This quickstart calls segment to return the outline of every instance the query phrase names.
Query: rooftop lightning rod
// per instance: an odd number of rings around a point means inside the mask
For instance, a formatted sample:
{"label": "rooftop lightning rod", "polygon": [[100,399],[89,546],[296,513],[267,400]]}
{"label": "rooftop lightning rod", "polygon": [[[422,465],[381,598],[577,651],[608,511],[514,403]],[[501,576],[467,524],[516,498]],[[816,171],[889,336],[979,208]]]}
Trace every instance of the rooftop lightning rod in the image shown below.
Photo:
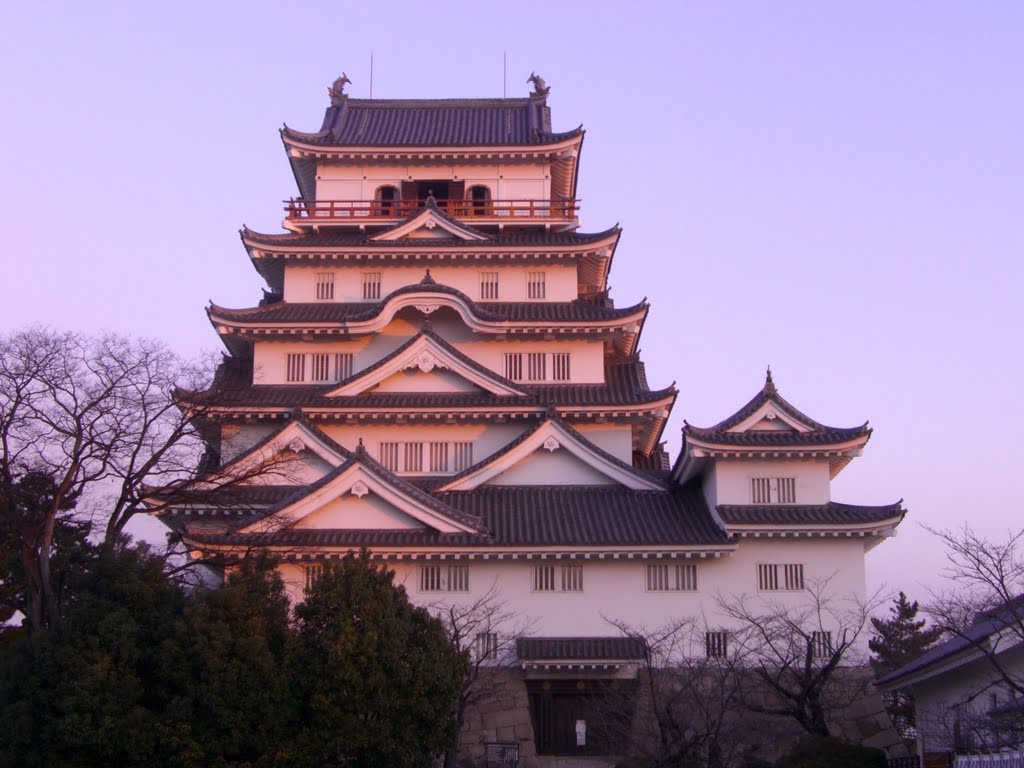
{"label": "rooftop lightning rod", "polygon": [[503,52],[503,98],[507,98],[507,50]]}
{"label": "rooftop lightning rod", "polygon": [[371,49],[370,62],[370,68],[369,91],[369,98],[372,99],[373,97],[373,52]]}

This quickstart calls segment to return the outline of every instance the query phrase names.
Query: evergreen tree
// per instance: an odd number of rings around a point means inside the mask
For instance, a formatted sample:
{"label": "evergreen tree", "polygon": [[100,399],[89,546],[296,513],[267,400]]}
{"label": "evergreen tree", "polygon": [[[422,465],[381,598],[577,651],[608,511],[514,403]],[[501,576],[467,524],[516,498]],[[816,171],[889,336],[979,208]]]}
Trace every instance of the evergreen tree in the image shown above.
{"label": "evergreen tree", "polygon": [[[890,609],[890,618],[871,618],[873,634],[869,641],[869,648],[873,654],[871,663],[878,677],[891,672],[921,655],[938,641],[942,633],[938,628],[926,628],[927,620],[916,618],[920,607],[917,601],[910,602],[901,590]],[[913,696],[908,691],[901,690],[884,696],[887,709],[899,733],[905,738],[914,738],[916,725]]]}

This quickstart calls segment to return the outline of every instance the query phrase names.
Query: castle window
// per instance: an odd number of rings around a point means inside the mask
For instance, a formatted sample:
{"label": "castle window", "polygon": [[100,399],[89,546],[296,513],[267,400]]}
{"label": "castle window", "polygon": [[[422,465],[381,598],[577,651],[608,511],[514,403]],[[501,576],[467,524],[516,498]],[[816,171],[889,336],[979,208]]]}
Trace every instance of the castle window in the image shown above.
{"label": "castle window", "polygon": [[530,299],[544,299],[546,295],[545,272],[527,272],[527,297]]}
{"label": "castle window", "polygon": [[759,477],[751,479],[751,504],[796,504],[795,477]]}
{"label": "castle window", "polygon": [[707,658],[726,658],[728,651],[728,633],[723,631],[709,631],[705,633],[705,646]]}
{"label": "castle window", "polygon": [[480,272],[480,299],[487,300],[494,300],[499,298],[499,272]]}
{"label": "castle window", "polygon": [[399,468],[399,442],[380,442],[378,452],[378,460],[382,466],[391,471],[397,472]]}
{"label": "castle window", "polygon": [[302,382],[305,378],[305,354],[288,354],[286,357],[286,382]]}
{"label": "castle window", "polygon": [[318,300],[333,300],[334,296],[334,289],[335,275],[332,271],[328,273],[317,273],[315,276],[315,298]]}
{"label": "castle window", "polygon": [[497,633],[491,632],[482,632],[476,634],[474,641],[473,656],[478,661],[493,660],[497,660],[498,644],[498,638]]}
{"label": "castle window", "polygon": [[552,379],[556,381],[570,381],[570,353],[552,353]]}
{"label": "castle window", "polygon": [[763,591],[798,591],[804,589],[804,564],[758,564],[758,590]]}
{"label": "castle window", "polygon": [[457,442],[453,444],[453,453],[454,463],[453,470],[456,472],[464,471],[473,465],[473,446],[472,442]]}
{"label": "castle window", "polygon": [[429,445],[429,467],[431,472],[447,472],[449,467],[449,444],[445,442],[431,442]]}
{"label": "castle window", "polygon": [[485,216],[491,214],[491,193],[488,187],[481,185],[476,185],[469,188],[469,198],[471,202],[471,207],[472,215],[477,216]]}
{"label": "castle window", "polygon": [[405,460],[404,469],[407,472],[423,472],[423,442],[406,442],[404,448],[404,456]]}
{"label": "castle window", "polygon": [[583,592],[583,578],[582,565],[573,563],[561,564],[563,565],[539,564],[534,566],[533,583],[533,591],[540,592]]}
{"label": "castle window", "polygon": [[379,300],[381,296],[381,272],[364,272],[362,275],[362,296],[364,300]]}
{"label": "castle window", "polygon": [[352,375],[353,365],[353,353],[336,353],[334,356],[334,381],[342,381],[348,378]]}
{"label": "castle window", "polygon": [[648,564],[646,568],[646,584],[647,591],[697,591],[697,566],[693,564]]}
{"label": "castle window", "polygon": [[528,380],[533,381],[542,381],[546,380],[546,353],[528,353]]}
{"label": "castle window", "polygon": [[330,374],[330,355],[318,353],[311,355],[312,380],[316,382],[324,382],[329,380]]}
{"label": "castle window", "polygon": [[399,190],[393,186],[384,186],[377,188],[375,194],[375,198],[374,215],[385,216],[390,216],[394,214],[396,209],[396,204],[399,199]]}
{"label": "castle window", "polygon": [[513,381],[521,381],[523,377],[523,355],[520,353],[504,353],[505,369],[505,377]]}
{"label": "castle window", "polygon": [[304,588],[306,592],[311,590],[319,578],[323,575],[324,567],[323,565],[308,565],[303,566],[304,582]]}
{"label": "castle window", "polygon": [[814,631],[811,637],[810,644],[811,656],[818,659],[827,658],[831,656],[833,652],[831,632],[827,631]]}
{"label": "castle window", "polygon": [[420,592],[469,592],[468,564],[422,564],[420,570]]}

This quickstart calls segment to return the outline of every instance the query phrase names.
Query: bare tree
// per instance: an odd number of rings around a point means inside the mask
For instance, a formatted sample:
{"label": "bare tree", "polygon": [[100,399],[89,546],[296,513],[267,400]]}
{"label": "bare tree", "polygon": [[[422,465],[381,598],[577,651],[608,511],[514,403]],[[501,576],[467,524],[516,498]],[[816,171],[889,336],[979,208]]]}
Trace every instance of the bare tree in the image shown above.
{"label": "bare tree", "polygon": [[745,667],[754,674],[740,676],[744,683],[743,704],[750,711],[789,718],[797,722],[808,734],[832,736],[830,723],[836,714],[867,694],[871,686],[871,674],[859,674],[867,664],[864,644],[861,640],[869,615],[883,598],[877,594],[867,601],[835,595],[829,589],[830,579],[810,580],[805,590],[792,601],[719,595],[716,601],[723,614],[732,620],[738,629],[730,637],[740,648]]}
{"label": "bare tree", "polygon": [[[180,408],[173,395],[176,387],[199,391],[209,385],[210,367],[179,357],[160,342],[108,334],[94,337],[34,327],[0,337],[0,517],[8,535],[16,538],[26,574],[25,614],[30,631],[36,632],[59,621],[60,610],[50,566],[59,514],[76,504],[78,516],[94,513],[93,532],[102,532],[103,546],[111,548],[132,516],[144,508],[143,501],[150,486],[163,486],[194,473],[204,446],[194,414]],[[18,484],[28,475],[50,478],[52,486],[33,509],[19,503]]]}

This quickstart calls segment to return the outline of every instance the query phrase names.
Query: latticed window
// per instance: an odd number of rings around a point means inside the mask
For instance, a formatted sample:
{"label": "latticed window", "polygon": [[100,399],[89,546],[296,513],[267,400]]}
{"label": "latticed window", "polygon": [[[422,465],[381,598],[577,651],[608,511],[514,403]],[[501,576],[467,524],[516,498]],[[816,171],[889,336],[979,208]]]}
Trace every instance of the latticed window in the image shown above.
{"label": "latticed window", "polygon": [[335,275],[332,271],[328,273],[317,273],[315,276],[315,298],[318,300],[334,300],[334,295]]}
{"label": "latticed window", "polygon": [[552,380],[559,381],[569,381],[571,376],[570,371],[570,353],[552,353]]}
{"label": "latticed window", "polygon": [[505,371],[505,377],[513,381],[521,381],[523,378],[523,357],[522,353],[504,353]]}
{"label": "latticed window", "polygon": [[334,381],[342,381],[348,378],[352,375],[353,367],[353,353],[336,353],[333,358],[334,368]]}
{"label": "latticed window", "polygon": [[288,354],[286,357],[286,381],[291,382],[301,382],[305,380],[305,354]]}
{"label": "latticed window", "polygon": [[379,300],[381,296],[381,272],[364,272],[362,275],[362,296],[364,300]]}
{"label": "latticed window", "polygon": [[469,588],[469,568],[467,564],[422,564],[420,570],[420,590],[424,592],[467,592]]}
{"label": "latticed window", "polygon": [[697,564],[648,564],[646,568],[646,587],[648,591],[695,591],[697,587]]}
{"label": "latticed window", "polygon": [[832,633],[829,631],[813,631],[810,643],[811,656],[814,658],[827,658],[831,656],[833,652],[832,639]]}
{"label": "latticed window", "polygon": [[528,380],[533,381],[542,381],[546,379],[546,353],[528,353]]}
{"label": "latticed window", "polygon": [[308,565],[303,566],[304,582],[304,588],[307,592],[312,589],[317,580],[323,575],[324,569],[324,565]]}
{"label": "latticed window", "polygon": [[378,460],[382,466],[389,470],[398,472],[399,466],[399,442],[380,442],[378,452]]}
{"label": "latticed window", "polygon": [[480,661],[497,659],[498,645],[498,638],[497,633],[491,632],[477,633],[474,640],[473,655],[476,660]]}
{"label": "latticed window", "polygon": [[485,299],[495,300],[499,298],[499,283],[498,272],[480,272],[480,299]]}
{"label": "latticed window", "polygon": [[728,653],[728,633],[724,631],[709,631],[705,633],[706,658],[725,658]]}
{"label": "latticed window", "polygon": [[544,299],[546,295],[545,272],[527,272],[527,297],[530,299]]}
{"label": "latticed window", "polygon": [[796,503],[795,478],[791,477],[765,477],[761,478],[751,478],[751,503],[756,504],[791,504]]}
{"label": "latticed window", "polygon": [[758,589],[762,591],[798,591],[804,589],[804,564],[758,564]]}
{"label": "latticed window", "polygon": [[573,563],[560,565],[544,564],[534,565],[533,582],[533,590],[539,592],[578,592],[583,590],[583,574],[582,565]]}
{"label": "latticed window", "polygon": [[407,442],[404,446],[404,470],[407,472],[423,472],[423,459],[424,447],[422,442]]}
{"label": "latticed window", "polygon": [[330,354],[315,353],[311,355],[311,364],[312,380],[318,382],[330,381]]}
{"label": "latticed window", "polygon": [[473,465],[473,446],[472,442],[457,442],[452,444],[453,454],[453,472],[459,472],[464,471]]}
{"label": "latticed window", "polygon": [[429,445],[429,468],[431,472],[447,472],[449,468],[449,444],[445,442],[431,442]]}

